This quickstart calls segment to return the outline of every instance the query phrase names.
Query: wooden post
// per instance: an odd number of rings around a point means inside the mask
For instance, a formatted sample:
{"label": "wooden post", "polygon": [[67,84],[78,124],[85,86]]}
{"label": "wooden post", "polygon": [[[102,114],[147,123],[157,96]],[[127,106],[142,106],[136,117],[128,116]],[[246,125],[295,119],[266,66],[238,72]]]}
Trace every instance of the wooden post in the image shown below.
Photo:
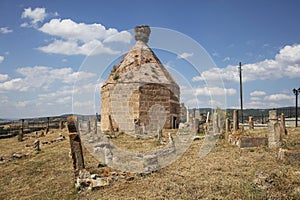
{"label": "wooden post", "polygon": [[83,157],[81,141],[79,135],[77,131],[77,126],[78,120],[76,116],[68,116],[67,118],[67,122],[69,134],[70,141],[71,153],[73,161],[73,167],[75,172],[75,176],[77,176],[79,174],[79,170],[83,169],[84,167],[84,157]]}

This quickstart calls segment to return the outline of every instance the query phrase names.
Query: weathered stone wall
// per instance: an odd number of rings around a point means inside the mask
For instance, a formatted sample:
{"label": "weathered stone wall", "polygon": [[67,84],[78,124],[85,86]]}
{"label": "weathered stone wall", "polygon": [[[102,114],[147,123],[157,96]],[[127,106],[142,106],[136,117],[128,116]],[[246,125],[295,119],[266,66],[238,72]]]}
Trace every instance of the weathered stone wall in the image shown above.
{"label": "weathered stone wall", "polygon": [[[179,113],[180,111],[180,106],[178,98],[179,94],[175,94],[168,88],[161,84],[152,84],[130,83],[119,83],[115,84],[108,84],[102,87],[102,97],[101,114],[102,118],[101,123],[101,128],[103,131],[110,130],[109,114],[111,116],[113,128],[115,130],[123,131],[129,133],[135,133],[137,128],[146,127],[146,131],[157,131],[159,124],[161,128],[172,128],[172,120],[176,119],[176,124],[178,124],[180,119]],[[165,122],[164,125],[160,123]]]}
{"label": "weathered stone wall", "polygon": [[[140,117],[139,115],[140,123],[151,126],[147,128],[152,131],[156,131],[159,124],[164,120],[163,128],[172,128],[172,118],[175,117],[177,118],[177,123],[179,123],[179,119],[180,105],[177,97],[171,90],[164,86],[159,84],[147,84],[140,87],[139,92],[140,90]],[[152,108],[157,110],[151,112]],[[156,105],[157,109],[152,107]]]}
{"label": "weathered stone wall", "polygon": [[[139,83],[133,83],[131,84],[127,83],[116,83],[112,84],[108,84],[102,87],[102,93],[101,116],[101,128],[103,131],[110,130],[110,123],[111,123],[113,130],[134,132],[135,128],[134,123],[134,119],[139,118],[139,99],[138,90]],[[108,117],[111,116],[111,122]]]}

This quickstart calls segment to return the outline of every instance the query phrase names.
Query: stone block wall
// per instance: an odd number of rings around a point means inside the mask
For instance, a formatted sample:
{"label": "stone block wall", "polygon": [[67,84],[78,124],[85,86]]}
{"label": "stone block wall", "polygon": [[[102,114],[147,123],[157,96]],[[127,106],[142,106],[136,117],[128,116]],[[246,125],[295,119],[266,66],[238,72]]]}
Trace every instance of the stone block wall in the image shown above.
{"label": "stone block wall", "polygon": [[[175,94],[167,87],[161,84],[152,84],[130,83],[115,83],[102,86],[101,123],[101,128],[103,131],[110,130],[110,122],[113,126],[113,129],[130,133],[135,133],[137,128],[143,126],[146,131],[157,131],[158,125],[162,128],[172,128],[174,118],[178,125],[180,118],[179,114],[180,110],[179,98],[178,98],[179,94]],[[112,122],[109,121],[109,115],[111,116]]]}

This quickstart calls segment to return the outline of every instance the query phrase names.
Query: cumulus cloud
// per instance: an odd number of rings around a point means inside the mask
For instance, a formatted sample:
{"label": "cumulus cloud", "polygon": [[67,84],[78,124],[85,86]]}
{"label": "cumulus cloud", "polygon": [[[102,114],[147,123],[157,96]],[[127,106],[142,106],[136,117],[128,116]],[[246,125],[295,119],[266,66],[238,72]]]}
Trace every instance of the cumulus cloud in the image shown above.
{"label": "cumulus cloud", "polygon": [[7,74],[0,74],[0,82],[6,81],[9,77]]}
{"label": "cumulus cloud", "polygon": [[228,88],[212,87],[197,87],[199,88],[195,88],[195,95],[209,96],[213,95],[214,96],[231,95],[235,95],[236,94],[236,90],[232,88],[226,89]]}
{"label": "cumulus cloud", "polygon": [[281,94],[274,94],[267,96],[263,99],[270,101],[277,101],[288,100],[292,100],[295,98],[291,95]]}
{"label": "cumulus cloud", "polygon": [[4,59],[4,57],[2,56],[0,56],[0,63],[2,63]]}
{"label": "cumulus cloud", "polygon": [[230,57],[225,57],[223,60],[223,62],[230,61]]}
{"label": "cumulus cloud", "polygon": [[97,40],[93,40],[88,42],[81,45],[77,41],[69,40],[66,41],[62,40],[55,40],[55,41],[46,46],[41,47],[37,48],[37,49],[42,51],[46,53],[60,54],[67,55],[81,55],[100,54],[100,53],[115,54],[119,51],[115,51],[109,48],[110,47],[105,47],[101,42]]}
{"label": "cumulus cloud", "polygon": [[23,77],[15,78],[10,80],[6,80],[5,82],[0,83],[0,92],[11,91],[26,91],[33,90],[39,88],[46,90],[55,82],[55,83],[59,82],[69,84],[86,79],[92,78],[97,75],[89,72],[74,72],[72,68],[65,68],[55,69],[50,67],[42,66],[33,66],[35,67],[30,67],[18,68],[16,71]]}
{"label": "cumulus cloud", "polygon": [[[290,46],[290,45],[283,47],[275,57],[274,59],[268,59],[255,63],[249,64],[245,64],[242,66],[243,74],[243,82],[247,82],[257,80],[273,80],[285,77],[290,78],[296,78],[300,77],[300,44]],[[220,74],[224,82],[238,82],[239,80],[238,66],[229,65],[225,68],[213,68],[206,71],[202,72],[200,76],[193,77],[193,81],[211,80],[214,81],[218,80],[218,74]]]}
{"label": "cumulus cloud", "polygon": [[21,16],[24,20],[24,18],[27,18],[31,21],[28,23],[26,22],[21,25],[21,27],[32,27],[30,26],[36,27],[36,26],[39,22],[43,22],[45,18],[47,15],[45,8],[38,8],[32,9],[30,6],[29,8],[25,8]]}
{"label": "cumulus cloud", "polygon": [[110,28],[106,29],[103,25],[95,23],[93,24],[78,23],[73,21],[70,19],[52,19],[50,22],[46,23],[38,29],[42,32],[50,35],[56,37],[54,41],[46,46],[39,47],[38,49],[44,52],[48,53],[52,53],[68,55],[90,55],[90,53],[97,54],[105,53],[110,54],[115,54],[119,51],[115,51],[108,47],[102,43],[116,42],[120,42],[129,43],[131,39],[131,35],[129,32],[125,31],[118,32],[118,29]]}
{"label": "cumulus cloud", "polygon": [[8,27],[0,27],[0,33],[7,34],[13,32],[13,30]]}
{"label": "cumulus cloud", "polygon": [[185,52],[183,53],[178,55],[177,58],[178,59],[185,59],[194,55],[194,53],[189,53]]}
{"label": "cumulus cloud", "polygon": [[263,96],[267,94],[263,91],[254,91],[250,93],[250,96]]}

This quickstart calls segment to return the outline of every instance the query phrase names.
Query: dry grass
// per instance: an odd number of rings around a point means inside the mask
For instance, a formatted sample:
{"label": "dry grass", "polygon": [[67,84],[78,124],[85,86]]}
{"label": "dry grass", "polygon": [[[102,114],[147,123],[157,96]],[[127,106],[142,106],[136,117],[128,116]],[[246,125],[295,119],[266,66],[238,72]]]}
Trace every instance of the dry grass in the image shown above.
{"label": "dry grass", "polygon": [[[275,157],[276,153],[265,147],[246,149],[240,149],[227,143],[223,140],[219,140],[215,147],[205,158],[199,159],[198,154],[203,141],[194,141],[190,147],[183,156],[170,165],[156,172],[130,181],[122,180],[115,182],[110,186],[94,191],[79,193],[73,188],[73,181],[72,160],[68,157],[69,149],[69,140],[41,146],[42,151],[25,158],[13,160],[5,163],[0,163],[0,199],[269,199],[300,199],[300,164],[288,164],[277,161]],[[0,140],[0,157],[10,157],[13,153],[25,151],[24,144],[32,145],[35,139],[27,136],[27,140],[18,143],[17,138],[4,139]],[[284,144],[290,147],[298,148],[300,143],[300,129],[290,128]],[[271,182],[267,188],[260,188],[254,181],[258,172],[268,174]],[[96,160],[85,150],[85,161],[87,169],[95,173],[99,171]],[[58,137],[58,132],[47,135],[39,140],[48,141]]]}

